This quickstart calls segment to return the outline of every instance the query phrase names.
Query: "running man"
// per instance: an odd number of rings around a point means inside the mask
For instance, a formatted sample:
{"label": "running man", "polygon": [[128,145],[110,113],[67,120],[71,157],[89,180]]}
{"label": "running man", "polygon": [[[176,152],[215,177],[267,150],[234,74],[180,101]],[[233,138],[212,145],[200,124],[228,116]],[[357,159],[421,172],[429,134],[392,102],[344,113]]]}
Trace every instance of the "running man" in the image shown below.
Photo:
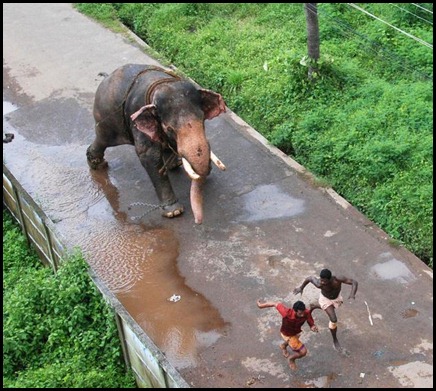
{"label": "running man", "polygon": [[[284,341],[280,346],[282,353],[285,358],[289,358],[289,366],[292,370],[296,370],[295,360],[304,357],[307,353],[307,349],[304,344],[300,341],[299,337],[302,332],[301,327],[306,321],[313,332],[317,332],[318,329],[311,315],[311,311],[307,309],[302,301],[295,302],[292,308],[289,308],[280,302],[268,302],[262,303],[257,299],[257,305],[260,309],[271,307],[275,307],[282,316],[282,324],[280,330],[281,336]],[[290,355],[287,349],[288,345],[294,353],[290,357]]]}
{"label": "running man", "polygon": [[307,277],[301,285],[300,287],[295,288],[293,292],[295,295],[300,293],[302,294],[305,287],[308,283],[312,283],[317,288],[321,290],[319,298],[319,305],[311,305],[311,311],[318,308],[324,310],[330,319],[329,323],[329,327],[332,336],[335,349],[339,351],[342,350],[336,335],[337,333],[337,316],[335,310],[344,302],[340,292],[341,292],[342,283],[347,284],[352,286],[349,299],[355,299],[355,295],[358,287],[358,281],[342,276],[333,276],[330,270],[324,268],[320,273],[320,277],[319,279],[314,276]]}

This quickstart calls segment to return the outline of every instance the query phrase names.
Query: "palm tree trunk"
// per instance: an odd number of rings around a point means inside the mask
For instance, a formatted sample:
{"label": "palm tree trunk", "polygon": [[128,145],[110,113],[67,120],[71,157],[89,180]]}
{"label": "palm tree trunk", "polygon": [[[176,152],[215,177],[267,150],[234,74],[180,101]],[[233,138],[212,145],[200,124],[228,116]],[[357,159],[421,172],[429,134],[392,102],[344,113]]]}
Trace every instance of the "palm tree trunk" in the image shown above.
{"label": "palm tree trunk", "polygon": [[320,48],[319,31],[317,9],[317,3],[304,3],[304,7],[306,18],[307,35],[308,55],[309,59],[308,76],[310,80],[314,80],[315,73],[319,73],[316,64],[320,56]]}

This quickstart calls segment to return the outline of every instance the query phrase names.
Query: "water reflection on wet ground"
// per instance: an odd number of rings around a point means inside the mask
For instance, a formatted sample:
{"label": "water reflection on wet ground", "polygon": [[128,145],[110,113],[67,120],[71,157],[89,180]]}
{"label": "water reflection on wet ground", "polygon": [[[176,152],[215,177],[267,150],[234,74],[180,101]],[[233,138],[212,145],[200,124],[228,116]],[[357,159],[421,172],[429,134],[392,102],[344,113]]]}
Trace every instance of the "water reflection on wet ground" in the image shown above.
{"label": "water reflection on wet ground", "polygon": [[303,213],[304,209],[304,200],[292,197],[281,190],[280,187],[274,184],[268,184],[256,187],[255,189],[241,197],[244,212],[240,220],[243,221],[256,221],[270,219],[284,218],[294,216]]}
{"label": "water reflection on wet ground", "polygon": [[371,272],[378,278],[385,280],[393,280],[397,281],[401,283],[406,283],[415,279],[413,274],[404,263],[392,257],[391,253],[386,253],[382,254],[378,257],[384,261],[376,264],[371,267]]}

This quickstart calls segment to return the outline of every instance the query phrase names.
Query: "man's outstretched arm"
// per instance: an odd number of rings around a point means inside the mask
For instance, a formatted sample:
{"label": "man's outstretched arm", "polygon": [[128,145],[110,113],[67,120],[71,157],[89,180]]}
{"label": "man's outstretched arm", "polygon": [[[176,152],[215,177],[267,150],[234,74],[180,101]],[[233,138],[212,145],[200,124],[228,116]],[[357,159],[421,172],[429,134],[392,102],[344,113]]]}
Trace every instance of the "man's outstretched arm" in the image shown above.
{"label": "man's outstretched arm", "polygon": [[356,280],[346,277],[342,276],[340,277],[336,277],[336,278],[339,282],[347,284],[352,286],[348,300],[349,299],[355,299],[355,295],[357,291],[358,287],[358,283]]}
{"label": "man's outstretched arm", "polygon": [[278,302],[269,302],[261,303],[261,301],[259,300],[257,300],[257,306],[262,309],[262,308],[275,307],[277,306]]}
{"label": "man's outstretched arm", "polygon": [[320,287],[317,278],[313,276],[308,276],[303,282],[300,287],[295,288],[293,292],[295,295],[303,292],[304,289],[308,283],[312,283],[314,285],[318,288]]}

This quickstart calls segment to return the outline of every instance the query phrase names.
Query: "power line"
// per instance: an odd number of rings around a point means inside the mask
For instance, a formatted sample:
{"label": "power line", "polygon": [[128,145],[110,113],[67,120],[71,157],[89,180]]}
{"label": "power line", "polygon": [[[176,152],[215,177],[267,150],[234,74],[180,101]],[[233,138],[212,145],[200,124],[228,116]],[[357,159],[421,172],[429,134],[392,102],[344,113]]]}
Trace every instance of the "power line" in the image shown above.
{"label": "power line", "polygon": [[386,24],[391,27],[403,34],[415,40],[423,45],[433,49],[433,45],[431,44],[400,29],[372,14],[353,3],[345,3],[348,5],[368,15],[381,22]]}
{"label": "power line", "polygon": [[430,13],[433,14],[433,11],[431,11],[427,9],[426,8],[419,5],[415,3],[410,3],[413,5],[423,10],[425,10],[425,11]]}
{"label": "power line", "polygon": [[[367,42],[364,42],[375,55],[381,57],[390,62],[391,65],[396,64],[401,68],[411,74],[416,74],[427,80],[432,80],[432,76],[418,70],[413,66],[409,66],[406,64],[408,60],[399,56],[388,49],[385,48],[380,44],[371,39],[367,36],[353,29],[347,22],[335,17],[330,16],[326,11],[319,7],[317,9],[319,14],[328,18],[340,27],[331,26],[339,31],[345,36],[350,38],[354,35]],[[315,13],[315,8],[309,5],[308,9],[310,12]]]}
{"label": "power line", "polygon": [[413,13],[404,8],[401,7],[393,3],[389,3],[389,4],[402,10],[413,15],[418,18],[432,25],[433,25],[433,23],[424,18],[420,17],[420,16]]}

